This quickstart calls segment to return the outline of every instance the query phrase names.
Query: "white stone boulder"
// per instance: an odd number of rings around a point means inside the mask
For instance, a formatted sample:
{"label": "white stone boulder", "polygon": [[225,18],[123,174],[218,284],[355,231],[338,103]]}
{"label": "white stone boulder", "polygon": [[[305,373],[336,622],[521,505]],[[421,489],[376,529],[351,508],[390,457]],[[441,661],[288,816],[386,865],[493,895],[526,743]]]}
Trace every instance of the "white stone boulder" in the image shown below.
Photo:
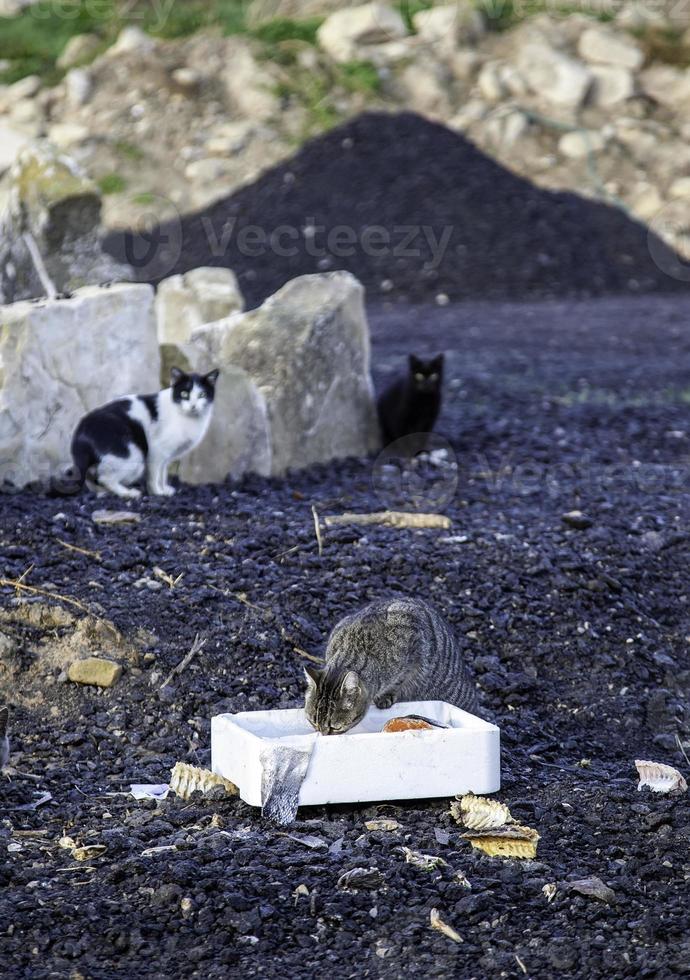
{"label": "white stone boulder", "polygon": [[193,331],[203,324],[219,320],[244,309],[244,302],[234,273],[227,268],[201,267],[181,275],[172,276],[160,283],[157,290],[155,303],[159,343],[186,344],[191,338]]}
{"label": "white stone boulder", "polygon": [[336,62],[344,62],[367,59],[366,46],[378,45],[405,37],[408,32],[401,14],[387,3],[374,2],[337,11],[329,16],[318,30],[317,37],[320,47]]}
{"label": "white stone boulder", "polygon": [[434,46],[441,54],[454,53],[459,45],[475,42],[485,33],[485,23],[482,15],[475,5],[467,0],[458,0],[458,2],[419,11],[413,16],[413,24],[418,36],[422,42]]}
{"label": "white stone boulder", "polygon": [[518,51],[517,66],[530,89],[546,101],[564,107],[579,108],[587,97],[593,77],[588,67],[549,45],[535,40],[524,44]]}
{"label": "white stone boulder", "polygon": [[631,37],[603,25],[596,25],[587,29],[581,34],[578,44],[578,52],[585,61],[592,63],[616,66],[634,71],[638,70],[644,62],[644,51]]}
{"label": "white stone boulder", "polygon": [[635,80],[631,71],[623,67],[600,65],[592,65],[591,70],[594,78],[589,98],[590,104],[600,108],[607,108],[630,99],[635,93]]}
{"label": "white stone boulder", "polygon": [[[381,444],[370,371],[370,345],[361,284],[348,272],[307,275],[289,282],[257,309],[197,328],[191,340],[197,369],[221,368],[217,389],[218,404],[207,438],[198,449],[180,464],[181,479],[196,481],[219,479],[228,474],[239,475],[242,469],[281,475],[287,470],[337,458],[367,454]],[[244,456],[238,466],[238,441],[244,439]],[[257,435],[246,436],[245,428]]]}
{"label": "white stone boulder", "polygon": [[70,299],[19,302],[0,308],[0,482],[6,480],[17,486],[61,476],[70,464],[70,443],[75,426],[83,414],[116,397],[132,392],[145,393],[159,389],[159,361],[152,288],[144,284],[117,284],[110,287],[91,286],[76,291]]}
{"label": "white stone boulder", "polygon": [[674,111],[678,112],[690,106],[690,69],[682,69],[670,65],[656,64],[642,72],[640,79],[641,87],[644,93],[661,105]]}

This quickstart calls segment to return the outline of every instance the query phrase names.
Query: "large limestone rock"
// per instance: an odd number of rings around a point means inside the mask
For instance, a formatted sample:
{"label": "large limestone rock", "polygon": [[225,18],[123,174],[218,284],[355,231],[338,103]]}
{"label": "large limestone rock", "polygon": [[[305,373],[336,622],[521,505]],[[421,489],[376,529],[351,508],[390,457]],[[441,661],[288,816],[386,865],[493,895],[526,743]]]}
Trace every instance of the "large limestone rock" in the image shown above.
{"label": "large limestone rock", "polygon": [[402,17],[399,12],[389,5],[379,2],[374,2],[337,11],[329,16],[320,27],[317,36],[319,44],[324,51],[337,62],[344,62],[367,59],[367,46],[379,45],[407,36],[407,30]]}
{"label": "large limestone rock", "polygon": [[591,85],[593,76],[588,68],[580,62],[546,44],[535,40],[527,43],[519,49],[517,65],[531,90],[545,100],[559,106],[578,108],[584,103]]}
{"label": "large limestone rock", "polygon": [[62,475],[70,462],[70,438],[79,419],[86,412],[118,396],[132,392],[146,392],[158,390],[159,359],[153,303],[153,288],[147,285],[118,284],[111,287],[86,287],[68,299],[21,302],[0,308],[0,478],[18,486]]}
{"label": "large limestone rock", "polygon": [[244,302],[234,272],[225,268],[201,267],[182,275],[174,275],[159,284],[156,296],[156,309],[159,343],[164,344],[185,344],[191,337],[193,331],[203,324],[222,319],[244,309]]}
{"label": "large limestone rock", "polygon": [[418,36],[423,43],[433,46],[441,54],[453,53],[459,45],[475,42],[486,31],[483,17],[475,5],[467,0],[457,0],[457,2],[450,4],[419,11],[413,16],[413,24]]}
{"label": "large limestone rock", "polygon": [[249,412],[255,433],[265,433],[258,459],[252,462],[247,452],[244,468],[274,474],[339,457],[365,454],[378,447],[380,438],[369,367],[370,351],[368,328],[363,305],[363,288],[350,273],[338,272],[299,277],[286,285],[257,309],[198,328],[191,339],[201,369],[216,366],[222,370],[217,389],[218,403],[208,436],[196,452],[180,465],[182,479],[219,479],[228,472],[238,473],[235,451]]}
{"label": "large limestone rock", "polygon": [[77,167],[73,161],[47,141],[30,144],[22,150],[0,189],[0,303],[8,303],[78,288],[87,285],[134,278],[130,268],[117,262],[103,251],[100,244],[101,198],[97,188]]}

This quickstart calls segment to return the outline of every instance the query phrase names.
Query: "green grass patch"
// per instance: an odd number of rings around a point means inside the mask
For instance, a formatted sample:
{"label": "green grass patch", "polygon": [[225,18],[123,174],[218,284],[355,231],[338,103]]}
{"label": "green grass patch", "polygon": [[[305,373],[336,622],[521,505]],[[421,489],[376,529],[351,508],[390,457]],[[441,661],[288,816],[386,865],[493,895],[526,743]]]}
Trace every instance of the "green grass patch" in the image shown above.
{"label": "green grass patch", "polygon": [[127,181],[120,175],[116,173],[110,173],[99,178],[97,182],[102,194],[107,195],[123,192],[127,186]]}
{"label": "green grass patch", "polygon": [[252,36],[270,45],[276,45],[288,41],[299,41],[314,45],[316,44],[317,31],[323,22],[323,18],[311,18],[300,21],[282,18],[277,18],[254,29],[250,32]]}
{"label": "green grass patch", "polygon": [[367,61],[353,61],[340,64],[338,75],[343,87],[352,92],[362,92],[366,94],[375,94],[381,89],[381,78],[374,64]]}
{"label": "green grass patch", "polygon": [[129,160],[136,161],[142,161],[145,157],[145,153],[141,148],[127,141],[115,141],[114,147],[117,153],[121,156]]}

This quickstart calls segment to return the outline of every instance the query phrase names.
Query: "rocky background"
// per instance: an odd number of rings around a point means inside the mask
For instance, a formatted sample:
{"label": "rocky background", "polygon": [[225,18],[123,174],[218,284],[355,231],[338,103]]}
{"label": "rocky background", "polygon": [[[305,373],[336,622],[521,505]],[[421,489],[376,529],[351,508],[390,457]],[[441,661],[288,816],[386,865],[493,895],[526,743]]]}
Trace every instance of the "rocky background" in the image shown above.
{"label": "rocky background", "polygon": [[655,229],[678,249],[684,247],[690,221],[690,32],[684,3],[602,2],[573,6],[533,2],[465,0],[438,5],[410,0],[399,4],[373,3],[355,7],[331,0],[173,3],[77,4],[68,7],[3,0],[0,36],[0,172],[11,165],[22,143],[44,134],[85,168],[104,194],[103,218],[108,228],[131,227],[146,212],[173,206],[184,213],[205,206],[253,180],[268,166],[293,154],[302,142],[367,109],[411,109],[462,133],[509,168],[544,187],[568,189],[617,204]]}

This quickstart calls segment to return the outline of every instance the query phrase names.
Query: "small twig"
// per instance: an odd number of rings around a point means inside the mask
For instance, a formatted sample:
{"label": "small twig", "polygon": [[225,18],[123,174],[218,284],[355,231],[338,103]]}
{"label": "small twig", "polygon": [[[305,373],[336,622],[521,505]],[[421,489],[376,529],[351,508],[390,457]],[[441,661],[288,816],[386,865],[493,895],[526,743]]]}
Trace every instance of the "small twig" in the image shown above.
{"label": "small twig", "polygon": [[67,549],[84,555],[90,557],[94,558],[99,561],[101,560],[101,556],[100,552],[88,550],[71,544],[59,538],[56,538],[57,542]]}
{"label": "small twig", "polygon": [[308,652],[297,646],[293,646],[293,651],[300,656],[314,662],[318,664],[322,664],[325,662],[323,658],[320,658],[308,653]]}
{"label": "small twig", "polygon": [[161,685],[161,689],[165,687],[171,682],[175,675],[181,674],[191,662],[194,657],[206,644],[206,639],[201,639],[197,633],[189,651],[180,663],[173,669],[165,680]]}
{"label": "small twig", "polygon": [[9,767],[4,770],[7,777],[28,779],[37,783],[42,782],[43,777],[29,773],[24,772],[13,767]]}
{"label": "small twig", "polygon": [[184,576],[184,573],[180,573],[175,579],[161,568],[157,566],[153,568],[154,575],[167,584],[171,590],[175,588],[177,584],[181,581]]}
{"label": "small twig", "polygon": [[447,529],[451,527],[451,519],[444,515],[434,514],[390,511],[383,511],[371,513],[347,513],[340,515],[325,516],[324,522],[327,527],[337,526],[345,524],[380,525],[398,528],[440,528]]}
{"label": "small twig", "polygon": [[[16,580],[4,578],[0,578],[0,587],[5,586],[32,593],[43,595],[54,600],[61,601],[80,609],[88,615],[93,617],[93,614],[86,605],[75,599],[40,587],[30,586],[23,583],[21,579],[25,577],[29,570]],[[115,635],[119,635],[117,629],[106,620],[101,620]]]}
{"label": "small twig", "polygon": [[528,971],[524,963],[518,955],[517,953],[514,953],[515,960],[522,971],[527,976]]}
{"label": "small twig", "polygon": [[675,737],[676,742],[679,750],[683,756],[689,767],[690,765],[690,760],[678,735],[676,732]]}
{"label": "small twig", "polygon": [[315,505],[312,504],[311,508],[312,512],[316,537],[319,557],[321,557],[323,553],[323,545],[319,517]]}

